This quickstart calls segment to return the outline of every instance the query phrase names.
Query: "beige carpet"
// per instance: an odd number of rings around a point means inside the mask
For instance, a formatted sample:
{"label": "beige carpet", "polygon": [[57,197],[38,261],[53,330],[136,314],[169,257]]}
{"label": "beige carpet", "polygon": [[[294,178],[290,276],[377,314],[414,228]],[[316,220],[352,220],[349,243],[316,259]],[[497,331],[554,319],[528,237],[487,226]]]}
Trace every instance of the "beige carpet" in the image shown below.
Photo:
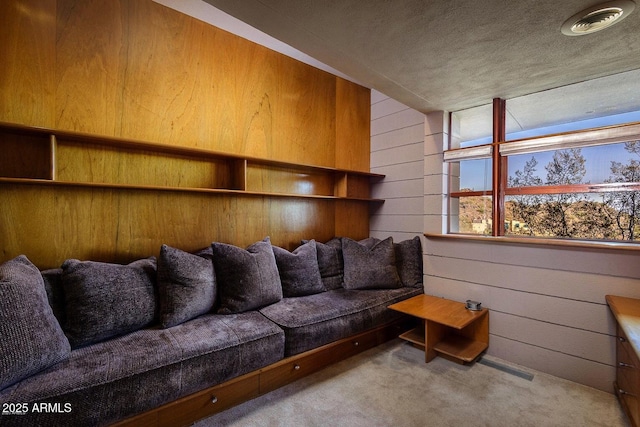
{"label": "beige carpet", "polygon": [[489,426],[493,427],[534,426],[604,426],[608,427],[627,426],[627,422],[614,395],[505,362],[485,355],[484,362],[499,364],[534,376],[530,380],[481,363],[464,366],[439,358],[425,365],[423,352],[400,340],[393,341],[346,360],[273,392],[196,423],[196,427],[231,426],[455,426]]}

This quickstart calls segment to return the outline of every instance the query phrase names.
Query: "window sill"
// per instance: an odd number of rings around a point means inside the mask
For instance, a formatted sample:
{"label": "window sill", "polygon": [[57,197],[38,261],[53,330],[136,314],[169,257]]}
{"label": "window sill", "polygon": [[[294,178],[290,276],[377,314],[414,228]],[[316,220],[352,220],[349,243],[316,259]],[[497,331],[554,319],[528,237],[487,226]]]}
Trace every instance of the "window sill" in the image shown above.
{"label": "window sill", "polygon": [[434,239],[450,239],[457,240],[476,241],[494,244],[509,244],[539,246],[547,246],[584,249],[618,250],[623,251],[636,251],[640,252],[640,244],[634,243],[601,242],[578,240],[549,239],[537,238],[533,237],[529,238],[524,237],[502,237],[461,234],[446,234],[424,233],[427,238]]}

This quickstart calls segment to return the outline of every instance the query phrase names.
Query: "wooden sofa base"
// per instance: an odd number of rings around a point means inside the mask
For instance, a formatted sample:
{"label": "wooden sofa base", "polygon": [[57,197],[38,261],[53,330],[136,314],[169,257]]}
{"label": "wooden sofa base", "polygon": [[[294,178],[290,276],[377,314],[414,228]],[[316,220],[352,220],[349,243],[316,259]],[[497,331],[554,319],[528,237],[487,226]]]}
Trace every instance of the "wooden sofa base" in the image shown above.
{"label": "wooden sofa base", "polygon": [[143,427],[174,427],[189,424],[255,398],[318,371],[327,366],[350,357],[395,338],[413,326],[411,319],[402,319],[364,332],[282,360],[271,365],[166,404],[154,409],[114,424],[118,427],[130,426]]}

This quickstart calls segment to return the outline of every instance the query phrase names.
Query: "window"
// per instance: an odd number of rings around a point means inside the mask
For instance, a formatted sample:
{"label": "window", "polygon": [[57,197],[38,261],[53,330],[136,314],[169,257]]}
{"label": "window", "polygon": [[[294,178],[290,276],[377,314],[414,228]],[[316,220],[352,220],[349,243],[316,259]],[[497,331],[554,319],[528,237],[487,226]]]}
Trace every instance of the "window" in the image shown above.
{"label": "window", "polygon": [[[444,157],[449,164],[450,185],[449,232],[501,236],[521,236],[606,241],[640,242],[640,111],[635,111],[581,120],[571,117],[572,122],[549,125],[543,122],[540,126],[507,133],[507,108],[510,101],[495,100],[493,107],[493,142],[476,144],[476,135],[466,140],[464,132],[451,132],[454,136]],[[462,121],[452,112],[452,130]]]}

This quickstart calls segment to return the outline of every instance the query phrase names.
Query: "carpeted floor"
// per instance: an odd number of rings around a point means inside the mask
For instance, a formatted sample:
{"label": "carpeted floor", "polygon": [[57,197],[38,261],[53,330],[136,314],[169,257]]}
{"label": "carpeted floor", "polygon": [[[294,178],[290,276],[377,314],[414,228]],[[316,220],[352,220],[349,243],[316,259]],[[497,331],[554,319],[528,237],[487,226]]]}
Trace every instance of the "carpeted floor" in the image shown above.
{"label": "carpeted floor", "polygon": [[[196,423],[195,427],[232,426],[361,426],[365,427],[380,426],[489,426],[493,427],[536,426],[604,426],[608,427],[629,426],[614,395],[502,361],[485,355],[481,362],[465,367],[438,357],[425,365],[423,352],[400,340],[393,341],[346,360],[273,392]],[[516,371],[509,373],[492,365],[502,366]]]}

